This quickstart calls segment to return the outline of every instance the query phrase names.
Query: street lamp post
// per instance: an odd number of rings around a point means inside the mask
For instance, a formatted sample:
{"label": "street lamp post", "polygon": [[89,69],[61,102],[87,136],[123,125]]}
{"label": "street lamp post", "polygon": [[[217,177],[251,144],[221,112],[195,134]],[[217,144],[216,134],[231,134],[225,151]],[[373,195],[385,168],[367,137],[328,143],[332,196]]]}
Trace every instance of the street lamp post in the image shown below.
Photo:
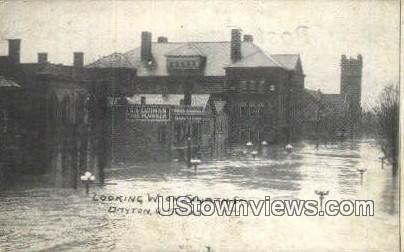
{"label": "street lamp post", "polygon": [[194,166],[194,170],[196,173],[197,169],[197,167],[200,163],[201,165],[201,160],[199,159],[191,159],[190,162],[190,164]]}
{"label": "street lamp post", "polygon": [[187,161],[187,167],[190,168],[191,166],[192,148],[191,150],[192,146],[191,145],[191,137],[187,137],[187,151],[186,155]]}
{"label": "street lamp post", "polygon": [[361,185],[363,182],[363,174],[368,170],[364,168],[357,168],[357,170],[360,174],[361,181]]}
{"label": "street lamp post", "polygon": [[261,144],[261,154],[264,158],[265,157],[267,156],[268,148],[267,149],[268,144],[267,141],[262,141]]}
{"label": "street lamp post", "polygon": [[89,194],[89,188],[91,182],[92,184],[95,180],[95,176],[90,173],[92,172],[86,171],[80,178],[80,180],[84,183],[85,183],[86,190],[86,194]]}
{"label": "street lamp post", "polygon": [[[245,154],[249,155],[247,154],[251,151],[252,151],[253,143],[250,141],[249,140],[246,144],[246,149]],[[250,153],[252,154],[252,152]]]}
{"label": "street lamp post", "polygon": [[287,144],[285,147],[285,150],[289,153],[291,153],[293,150],[293,146],[291,144]]}
{"label": "street lamp post", "polygon": [[258,151],[255,150],[251,152],[251,154],[254,160],[256,159],[254,158],[258,155]]}
{"label": "street lamp post", "polygon": [[320,203],[320,209],[322,209],[322,207],[324,196],[328,195],[329,193],[328,189],[327,191],[317,190],[315,190],[315,194],[318,195],[319,195]]}

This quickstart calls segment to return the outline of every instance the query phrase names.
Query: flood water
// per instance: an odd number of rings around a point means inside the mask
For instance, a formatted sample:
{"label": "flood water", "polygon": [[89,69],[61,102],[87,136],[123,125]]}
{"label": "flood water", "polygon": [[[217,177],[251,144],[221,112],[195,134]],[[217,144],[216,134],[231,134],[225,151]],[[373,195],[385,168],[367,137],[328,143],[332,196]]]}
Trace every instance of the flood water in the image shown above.
{"label": "flood water", "polygon": [[[70,189],[52,188],[23,184],[4,189],[0,193],[0,251],[196,251],[370,251],[399,251],[398,192],[399,188],[397,178],[392,177],[391,167],[386,164],[382,170],[379,158],[381,155],[372,139],[353,143],[337,143],[317,148],[311,144],[302,144],[296,147],[292,154],[271,150],[266,157],[252,158],[235,158],[231,160],[206,162],[201,164],[195,173],[193,169],[187,169],[182,163],[160,164],[123,164],[106,171],[106,185],[102,187],[92,185],[90,194],[86,196],[84,186],[76,190]],[[158,215],[152,211],[148,213],[147,209],[155,209],[157,204],[148,200],[148,196],[171,196],[192,195],[201,197],[259,199],[269,196],[273,199],[319,199],[314,190],[330,190],[325,199],[360,199],[373,200],[375,205],[374,216],[351,217],[335,216],[304,216],[300,217],[254,216],[173,216],[167,217]],[[124,196],[135,198],[135,202],[101,201],[104,196]],[[130,213],[110,212],[111,207],[132,209]],[[361,178],[358,168],[368,169]]]}

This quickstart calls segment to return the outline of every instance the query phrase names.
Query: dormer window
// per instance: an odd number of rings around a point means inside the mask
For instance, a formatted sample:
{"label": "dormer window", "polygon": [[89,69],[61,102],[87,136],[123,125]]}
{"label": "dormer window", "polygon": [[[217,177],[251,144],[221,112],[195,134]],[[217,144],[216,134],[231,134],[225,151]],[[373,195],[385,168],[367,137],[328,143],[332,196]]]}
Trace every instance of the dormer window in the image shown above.
{"label": "dormer window", "polygon": [[[165,55],[167,59],[167,65],[169,68],[168,70],[174,71],[179,70],[179,71],[188,70],[201,70],[200,68],[205,59],[205,57],[202,53],[199,48],[192,43],[188,43],[171,51]],[[174,66],[169,62],[175,62]]]}

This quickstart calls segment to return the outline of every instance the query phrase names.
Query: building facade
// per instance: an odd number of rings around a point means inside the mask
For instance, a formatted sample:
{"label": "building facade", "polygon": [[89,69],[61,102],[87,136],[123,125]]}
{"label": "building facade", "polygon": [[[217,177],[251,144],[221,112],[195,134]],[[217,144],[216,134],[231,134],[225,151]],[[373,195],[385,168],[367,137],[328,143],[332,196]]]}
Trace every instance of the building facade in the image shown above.
{"label": "building facade", "polygon": [[361,92],[362,70],[363,64],[361,55],[358,55],[357,58],[348,58],[344,55],[341,56],[340,94],[324,94],[320,90],[316,91],[305,89],[304,92],[303,110],[304,108],[303,127],[304,135],[311,138],[318,138],[329,139],[349,137],[354,137],[358,136],[360,132],[362,111],[361,104]]}
{"label": "building facade", "polygon": [[72,67],[48,62],[46,53],[38,53],[38,63],[20,63],[20,50],[21,40],[15,39],[9,41],[9,56],[0,56],[1,103],[0,108],[2,115],[0,122],[4,129],[0,132],[0,145],[2,160],[0,164],[0,180],[6,181],[10,178],[15,178],[25,174],[47,175],[45,181],[58,186],[77,187],[80,175],[86,171],[91,171],[99,181],[103,181],[104,175],[103,170],[107,166],[110,155],[106,116],[107,98],[111,96],[111,92],[124,93],[127,87],[115,88],[110,85],[115,81],[124,81],[129,84],[131,75],[136,71],[132,69],[87,69],[83,67],[83,53],[78,52],[74,53]]}
{"label": "building facade", "polygon": [[237,146],[243,146],[250,141],[257,145],[263,141],[275,143],[285,143],[298,139],[301,133],[300,120],[301,99],[304,87],[304,73],[299,55],[273,55],[265,53],[254,43],[252,35],[245,35],[241,38],[241,30],[232,29],[230,41],[212,42],[169,42],[167,37],[159,37],[156,42],[152,42],[152,34],[148,32],[141,32],[141,46],[125,53],[115,53],[88,64],[86,68],[97,68],[125,67],[137,70],[136,80],[133,89],[134,94],[173,95],[183,95],[183,106],[189,106],[193,96],[207,94],[212,104],[219,104],[221,117],[227,131],[221,135],[215,135],[219,139],[212,139],[216,144],[210,144],[210,155],[215,157],[218,152],[216,148],[228,150]]}

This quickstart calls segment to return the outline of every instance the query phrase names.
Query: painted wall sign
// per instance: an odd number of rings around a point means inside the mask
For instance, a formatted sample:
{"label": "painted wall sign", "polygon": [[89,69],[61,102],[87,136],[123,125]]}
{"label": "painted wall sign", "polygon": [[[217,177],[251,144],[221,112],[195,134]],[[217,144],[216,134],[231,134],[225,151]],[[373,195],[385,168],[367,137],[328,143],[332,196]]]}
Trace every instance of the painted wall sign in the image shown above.
{"label": "painted wall sign", "polygon": [[166,121],[170,120],[170,108],[166,106],[150,105],[129,105],[127,108],[126,118],[129,120],[153,121]]}

